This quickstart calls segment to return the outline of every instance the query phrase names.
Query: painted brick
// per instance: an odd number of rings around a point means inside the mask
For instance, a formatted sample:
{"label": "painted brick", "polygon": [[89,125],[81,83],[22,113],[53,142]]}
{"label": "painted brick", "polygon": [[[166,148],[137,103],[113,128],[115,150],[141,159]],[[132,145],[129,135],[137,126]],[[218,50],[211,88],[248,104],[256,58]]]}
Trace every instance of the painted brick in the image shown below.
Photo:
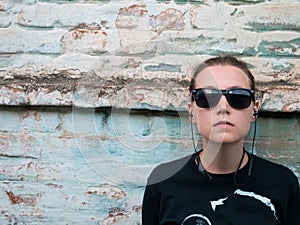
{"label": "painted brick", "polygon": [[17,17],[17,23],[20,25],[28,27],[37,27],[50,28],[54,27],[57,20],[58,5],[56,4],[43,3],[37,2],[36,4],[25,6],[20,6],[19,11]]}
{"label": "painted brick", "polygon": [[82,23],[77,26],[77,27],[73,28],[66,33],[62,38],[62,44],[63,42],[65,52],[101,52],[105,52],[105,49],[107,41],[107,34],[98,23],[88,24]]}
{"label": "painted brick", "polygon": [[18,54],[25,53],[50,54],[61,54],[60,38],[64,33],[64,31],[59,29],[51,31],[51,30],[46,32],[38,30],[33,30],[29,32],[25,29],[21,27],[15,26],[11,26],[7,28],[0,29],[0,52],[5,53],[20,53]]}
{"label": "painted brick", "polygon": [[[234,6],[223,3],[217,3],[206,6],[195,6],[190,9],[191,17],[191,25],[199,29],[231,30],[232,31],[240,29],[252,30],[256,32],[264,32],[276,30],[291,30],[298,31],[300,19],[297,15],[297,11],[299,11],[299,4],[295,3],[288,4],[284,3],[264,4],[249,6]],[[257,7],[259,7],[259,12],[257,11]],[[209,18],[215,18],[212,20]]]}

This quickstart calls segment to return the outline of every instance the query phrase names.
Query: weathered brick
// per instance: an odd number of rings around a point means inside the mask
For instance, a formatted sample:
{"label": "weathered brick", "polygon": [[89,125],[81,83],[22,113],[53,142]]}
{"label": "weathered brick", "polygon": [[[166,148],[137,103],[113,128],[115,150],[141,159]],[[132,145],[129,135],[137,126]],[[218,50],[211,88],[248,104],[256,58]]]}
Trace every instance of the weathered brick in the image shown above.
{"label": "weathered brick", "polygon": [[86,195],[94,195],[92,194],[105,195],[111,197],[109,198],[117,199],[121,199],[126,197],[126,193],[120,188],[116,186],[114,186],[106,183],[99,186],[95,186],[89,187],[86,193]]}
{"label": "weathered brick", "polygon": [[99,1],[90,1],[83,4],[79,2],[72,4],[61,4],[59,8],[59,22],[61,26],[68,27],[73,27],[81,23],[91,24],[96,22],[108,29],[113,29],[114,22],[117,16],[119,9],[120,8],[131,3],[127,1],[113,1],[107,2]]}
{"label": "weathered brick", "polygon": [[23,26],[30,27],[50,28],[54,27],[58,20],[57,16],[58,16],[59,9],[59,5],[57,4],[47,3],[43,3],[37,2],[36,4],[25,6],[20,7],[19,10],[17,17],[17,23]]}
{"label": "weathered brick", "polygon": [[32,30],[29,32],[25,29],[21,27],[15,26],[11,26],[7,28],[0,29],[0,52],[3,53],[20,53],[18,54],[24,53],[47,54],[60,54],[61,52],[60,39],[62,35],[63,35],[65,31],[60,29],[50,31],[40,30]]}
{"label": "weathered brick", "polygon": [[[262,108],[267,108],[271,111],[276,111],[276,109],[281,109],[282,113],[283,112],[299,111],[299,96],[300,90],[299,86],[295,86],[294,88],[285,87],[277,88],[276,89],[271,87],[263,91],[262,96],[262,101],[263,103]],[[284,98],[284,96],[288,96],[288,98]]]}
{"label": "weathered brick", "polygon": [[95,23],[91,24],[87,24],[83,23],[70,30],[65,34],[64,34],[62,38],[62,42],[64,46],[64,50],[66,53],[71,52],[88,52],[97,53],[105,52],[105,49],[108,37],[107,38],[107,33],[102,28],[99,24]]}
{"label": "weathered brick", "polygon": [[[288,4],[284,3],[264,4],[248,6],[233,6],[222,3],[212,4],[206,6],[195,6],[190,9],[191,17],[191,23],[195,28],[200,29],[230,30],[245,29],[262,32],[277,30],[291,30],[298,31],[300,19],[297,15],[300,6],[296,3],[290,3]],[[259,7],[259,11],[257,11],[257,7]],[[209,18],[215,18],[212,20]]]}

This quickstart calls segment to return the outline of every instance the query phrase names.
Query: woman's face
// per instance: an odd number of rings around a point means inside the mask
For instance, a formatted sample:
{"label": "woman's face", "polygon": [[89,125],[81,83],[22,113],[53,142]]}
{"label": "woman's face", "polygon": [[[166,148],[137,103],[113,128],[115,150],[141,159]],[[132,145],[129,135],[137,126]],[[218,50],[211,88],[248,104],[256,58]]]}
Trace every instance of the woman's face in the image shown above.
{"label": "woman's face", "polygon": [[[248,133],[250,128],[251,122],[255,120],[253,113],[258,110],[258,103],[254,104],[252,100],[249,107],[244,109],[236,109],[229,105],[224,94],[217,105],[211,108],[201,108],[196,105],[195,101],[189,105],[189,111],[193,113],[193,120],[197,125],[198,131],[202,136],[204,145],[207,141],[225,144],[240,142]],[[214,65],[216,66],[211,66],[201,71],[196,78],[195,88],[212,88],[224,90],[232,88],[245,88],[250,89],[250,80],[242,70],[236,67],[228,65]]]}

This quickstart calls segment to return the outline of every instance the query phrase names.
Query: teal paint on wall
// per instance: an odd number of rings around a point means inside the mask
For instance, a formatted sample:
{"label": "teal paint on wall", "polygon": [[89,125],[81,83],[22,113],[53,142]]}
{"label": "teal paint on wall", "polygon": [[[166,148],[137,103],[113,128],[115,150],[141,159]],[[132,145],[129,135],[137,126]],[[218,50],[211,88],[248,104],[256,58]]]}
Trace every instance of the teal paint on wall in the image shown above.
{"label": "teal paint on wall", "polygon": [[269,56],[276,57],[284,56],[287,57],[298,57],[299,53],[297,51],[300,47],[300,38],[296,38],[298,39],[294,39],[288,42],[274,41],[262,41],[258,47],[259,53],[261,55],[271,57]]}
{"label": "teal paint on wall", "polygon": [[[203,5],[205,4],[205,0],[174,0],[174,3],[179,4],[184,4],[199,5]],[[173,2],[173,0],[157,0],[158,3],[167,3],[167,4],[171,2]]]}
{"label": "teal paint on wall", "polygon": [[181,72],[181,65],[172,65],[163,63],[159,63],[159,65],[150,65],[145,67],[145,70],[148,71],[159,71],[176,72]]}
{"label": "teal paint on wall", "polygon": [[249,30],[257,32],[262,32],[279,31],[294,31],[299,32],[300,28],[299,25],[295,24],[283,23],[262,23],[251,22],[247,24],[250,27],[245,30]]}

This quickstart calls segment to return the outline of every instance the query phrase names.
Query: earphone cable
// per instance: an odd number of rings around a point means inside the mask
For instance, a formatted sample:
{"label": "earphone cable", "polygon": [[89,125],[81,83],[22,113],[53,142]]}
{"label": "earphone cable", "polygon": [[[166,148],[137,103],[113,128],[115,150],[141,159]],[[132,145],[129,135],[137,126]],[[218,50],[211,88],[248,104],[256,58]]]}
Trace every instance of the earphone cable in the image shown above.
{"label": "earphone cable", "polygon": [[191,112],[189,115],[190,115],[191,123],[190,122],[191,128],[192,142],[195,154],[197,152],[194,138],[193,126],[192,119],[193,116]]}
{"label": "earphone cable", "polygon": [[254,149],[256,133],[257,121],[256,123],[257,119],[256,117],[254,124],[254,130],[252,140],[251,152],[250,157],[249,167],[247,176],[247,180],[246,181],[242,183],[238,183],[236,179],[236,174],[237,176],[240,165],[239,166],[235,174],[234,173],[234,177],[233,179],[236,186],[240,186],[244,185],[248,183],[252,174],[252,170],[254,157],[253,158],[254,154]]}

